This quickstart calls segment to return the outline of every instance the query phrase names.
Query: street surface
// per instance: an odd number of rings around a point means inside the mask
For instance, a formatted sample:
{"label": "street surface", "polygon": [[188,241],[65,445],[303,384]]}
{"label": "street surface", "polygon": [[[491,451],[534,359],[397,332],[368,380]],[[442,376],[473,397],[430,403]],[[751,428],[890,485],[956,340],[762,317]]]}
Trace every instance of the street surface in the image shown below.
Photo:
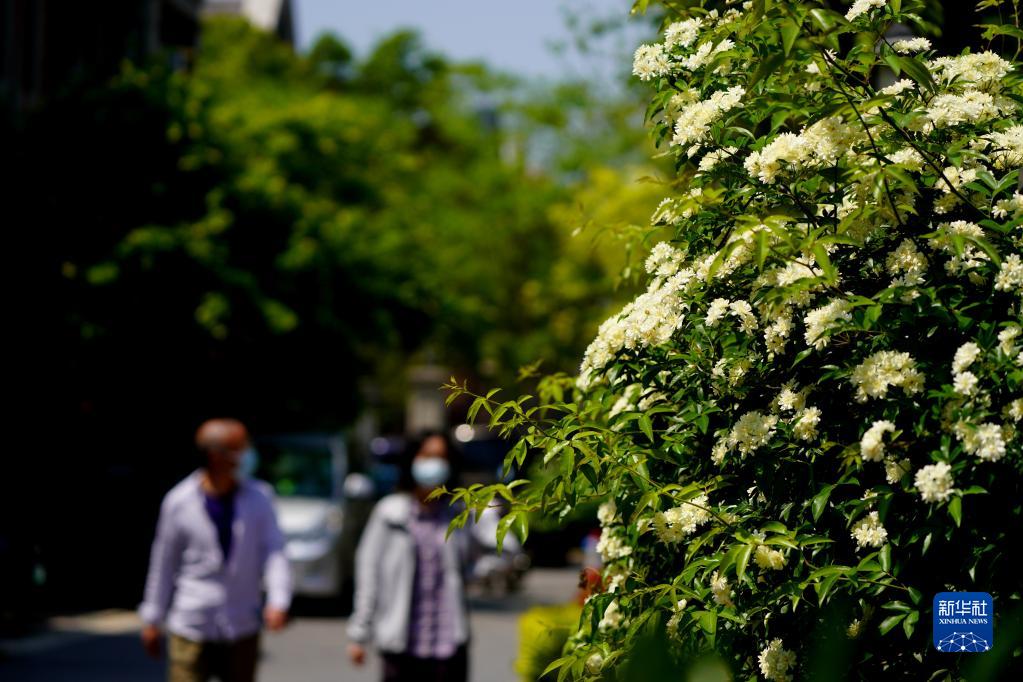
{"label": "street surface", "polygon": [[[163,666],[145,657],[138,640],[139,623],[133,613],[124,611],[104,611],[95,613],[51,619],[47,632],[30,637],[0,641],[0,680],[7,682],[47,681],[104,682],[158,682],[164,679]],[[518,648],[517,618],[522,611],[533,605],[564,603],[575,595],[578,572],[571,569],[534,569],[530,571],[519,594],[502,598],[473,597],[471,617],[473,638],[471,643],[470,678],[473,682],[515,682],[512,663]],[[264,635],[260,682],[374,682],[379,679],[379,664],[374,656],[363,669],[352,668],[345,656],[344,618],[306,617],[299,615],[284,633]]]}

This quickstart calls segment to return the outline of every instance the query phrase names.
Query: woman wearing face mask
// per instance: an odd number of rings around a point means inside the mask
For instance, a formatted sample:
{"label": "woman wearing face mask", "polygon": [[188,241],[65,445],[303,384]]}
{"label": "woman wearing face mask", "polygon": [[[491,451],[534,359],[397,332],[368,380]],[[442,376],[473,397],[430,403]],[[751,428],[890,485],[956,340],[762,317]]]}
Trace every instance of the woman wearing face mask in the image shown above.
{"label": "woman wearing face mask", "polygon": [[430,492],[453,479],[452,447],[446,437],[432,432],[414,443],[406,462],[400,492],[382,498],[373,511],[361,539],[356,556],[354,609],[348,624],[349,657],[355,666],[364,664],[367,644],[372,642],[382,655],[384,682],[465,682],[467,677],[468,620],[464,587],[468,566],[471,539],[468,531],[455,531],[445,542],[445,534],[456,511],[444,499],[427,502]]}

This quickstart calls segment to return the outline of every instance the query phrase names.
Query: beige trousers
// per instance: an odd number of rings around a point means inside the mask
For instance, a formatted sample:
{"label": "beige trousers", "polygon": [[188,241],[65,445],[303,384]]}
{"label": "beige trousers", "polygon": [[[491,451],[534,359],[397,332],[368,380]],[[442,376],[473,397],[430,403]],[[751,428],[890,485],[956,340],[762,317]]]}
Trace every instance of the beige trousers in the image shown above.
{"label": "beige trousers", "polygon": [[196,642],[173,634],[169,635],[168,650],[168,682],[206,682],[214,677],[222,682],[254,682],[259,652],[259,633],[232,642]]}

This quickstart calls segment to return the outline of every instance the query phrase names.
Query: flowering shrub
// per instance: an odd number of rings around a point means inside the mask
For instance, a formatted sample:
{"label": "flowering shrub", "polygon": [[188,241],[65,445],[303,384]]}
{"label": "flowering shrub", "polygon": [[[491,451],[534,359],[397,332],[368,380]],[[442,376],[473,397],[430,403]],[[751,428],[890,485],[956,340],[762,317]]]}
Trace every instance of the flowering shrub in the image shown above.
{"label": "flowering shrub", "polygon": [[[552,376],[540,380],[537,400],[476,396],[471,415],[485,409],[496,428],[522,435],[508,457],[520,463],[534,450],[558,473],[541,488],[494,486],[455,491],[470,507],[486,505],[496,493],[515,500],[501,530],[523,532],[528,509],[564,514],[582,501],[600,497],[605,591],[588,600],[579,629],[555,667],[564,679],[611,676],[642,632],[666,627],[678,658],[712,648],[744,675],[786,681],[807,672],[819,643],[837,638],[857,676],[920,679],[961,664],[930,646],[930,600],[939,590],[987,590],[1003,614],[1020,604],[1022,581],[1009,553],[1019,537],[1023,491],[1021,295],[1023,291],[1023,204],[1019,167],[1023,165],[1023,80],[1015,64],[987,49],[939,57],[925,38],[891,42],[884,36],[891,23],[916,24],[910,0],[855,0],[844,15],[811,3],[757,0],[747,3],[705,1],[677,16],[671,2],[662,41],[636,50],[634,75],[655,87],[649,114],[656,140],[677,160],[677,177],[651,222],[675,235],[649,252],[649,288],[603,324],[584,356],[578,377]],[[1023,37],[1018,25],[991,25],[985,36]]]}

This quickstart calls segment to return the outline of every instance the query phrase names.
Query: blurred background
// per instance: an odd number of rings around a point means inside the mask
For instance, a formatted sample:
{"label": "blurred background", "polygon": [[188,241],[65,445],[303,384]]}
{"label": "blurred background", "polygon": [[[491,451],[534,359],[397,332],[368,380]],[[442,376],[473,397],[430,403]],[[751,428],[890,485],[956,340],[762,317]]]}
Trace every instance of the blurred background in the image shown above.
{"label": "blurred background", "polygon": [[[166,489],[199,464],[191,441],[196,425],[209,416],[237,416],[257,435],[260,469],[282,498],[282,522],[294,545],[293,562],[308,561],[308,593],[344,597],[345,565],[367,508],[394,483],[393,459],[405,435],[426,429],[448,429],[463,450],[469,479],[494,480],[506,446],[482,428],[464,425],[466,404],[445,405],[440,385],[453,375],[480,389],[500,387],[517,394],[518,368],[538,362],[540,372],[572,371],[600,321],[634,293],[649,216],[666,192],[670,166],[659,166],[642,125],[647,93],[630,76],[632,50],[656,31],[660,15],[629,16],[630,0],[520,0],[514,3],[447,0],[108,0],[97,4],[55,0],[1,0],[0,5],[0,143],[6,165],[4,224],[15,239],[10,251],[16,356],[13,434],[0,495],[0,636],[36,632],[52,616],[138,604],[159,502]],[[591,509],[563,526],[538,518],[527,550],[533,565],[566,565],[595,524]],[[969,21],[938,7],[934,16],[947,26],[943,48],[958,49]],[[554,591],[570,600],[575,578]]]}
{"label": "blurred background", "polygon": [[[540,372],[573,371],[598,322],[633,289],[629,266],[642,256],[636,238],[664,189],[638,179],[655,176],[642,124],[644,95],[627,81],[634,45],[656,30],[653,17],[630,20],[628,0],[530,0],[516,3],[397,0],[113,0],[96,4],[50,0],[0,1],[0,139],[7,167],[5,224],[17,235],[11,253],[24,314],[13,331],[28,380],[17,382],[16,451],[4,468],[0,515],[0,635],[16,638],[51,631],[55,619],[136,606],[140,595],[161,495],[200,463],[191,440],[196,426],[208,416],[231,415],[250,425],[260,456],[259,475],[273,482],[301,594],[333,598],[343,614],[352,550],[371,502],[394,486],[393,459],[407,433],[447,429],[462,449],[468,480],[495,481],[506,446],[482,428],[464,426],[466,404],[445,405],[441,385],[451,376],[517,393],[518,368],[538,361]],[[565,545],[564,529],[538,534],[528,549],[534,564],[564,565],[593,523],[585,509]],[[570,575],[558,599],[572,599],[575,578]]]}

